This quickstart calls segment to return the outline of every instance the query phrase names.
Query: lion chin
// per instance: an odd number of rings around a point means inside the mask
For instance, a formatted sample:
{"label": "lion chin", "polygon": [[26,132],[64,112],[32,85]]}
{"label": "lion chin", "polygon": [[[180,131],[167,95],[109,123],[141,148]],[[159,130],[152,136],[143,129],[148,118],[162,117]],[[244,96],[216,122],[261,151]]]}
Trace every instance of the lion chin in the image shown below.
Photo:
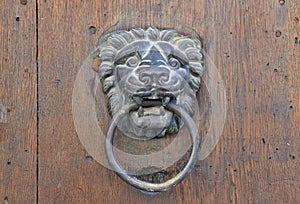
{"label": "lion chin", "polygon": [[173,30],[167,30],[159,31],[156,27],[151,27],[146,30],[139,28],[135,28],[128,31],[121,31],[110,33],[100,38],[98,47],[101,64],[99,70],[99,74],[103,84],[103,90],[107,94],[110,113],[113,116],[126,105],[136,103],[139,105],[138,110],[131,112],[123,117],[117,125],[122,132],[135,138],[142,139],[148,139],[178,132],[183,123],[179,116],[167,110],[165,107],[169,102],[175,103],[192,116],[194,111],[194,102],[196,94],[200,86],[200,80],[203,70],[202,63],[201,44],[198,39],[184,36]]}

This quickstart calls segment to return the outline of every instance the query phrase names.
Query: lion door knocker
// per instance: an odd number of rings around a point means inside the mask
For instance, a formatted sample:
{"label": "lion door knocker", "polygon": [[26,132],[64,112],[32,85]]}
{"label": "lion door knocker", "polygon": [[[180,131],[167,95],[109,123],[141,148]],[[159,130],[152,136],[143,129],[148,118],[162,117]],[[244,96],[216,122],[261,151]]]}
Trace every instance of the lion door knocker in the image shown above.
{"label": "lion door knocker", "polygon": [[[127,31],[124,30],[112,32],[100,37],[97,48],[99,52],[100,64],[99,74],[103,85],[103,92],[107,94],[109,110],[113,118],[107,132],[105,148],[108,160],[113,170],[125,181],[131,185],[143,191],[156,192],[164,191],[170,189],[184,179],[193,168],[197,160],[200,143],[200,139],[197,128],[191,117],[194,110],[194,101],[198,90],[200,86],[200,80],[203,72],[201,48],[201,43],[197,38],[187,37],[178,33],[176,30],[164,30],[160,31],[155,27],[151,27],[146,30],[139,28],[134,28]],[[136,138],[143,139],[151,139],[155,137],[162,137],[167,134],[176,133],[184,124],[188,127],[192,143],[192,150],[188,161],[184,168],[177,175],[171,179],[162,183],[153,183],[140,180],[135,177],[124,170],[115,158],[113,148],[113,143],[115,131],[117,126],[123,133],[129,133]]]}

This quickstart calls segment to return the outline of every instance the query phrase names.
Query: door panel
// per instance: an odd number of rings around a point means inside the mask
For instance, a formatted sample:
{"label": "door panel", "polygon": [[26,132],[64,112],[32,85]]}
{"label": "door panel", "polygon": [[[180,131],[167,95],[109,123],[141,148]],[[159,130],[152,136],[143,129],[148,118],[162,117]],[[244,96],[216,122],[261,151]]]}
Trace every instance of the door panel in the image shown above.
{"label": "door panel", "polygon": [[[40,203],[288,203],[296,203],[300,198],[299,142],[300,116],[300,43],[299,0],[265,2],[239,1],[232,0],[220,2],[199,0],[189,1],[84,1],[80,0],[68,1],[37,0],[36,4],[31,1],[24,5],[18,1],[1,3],[1,59],[0,103],[12,110],[7,114],[7,120],[0,122],[0,160],[2,164],[0,179],[0,196],[12,203],[33,203],[36,199]],[[174,28],[182,32],[195,31],[201,36],[206,64],[211,60],[220,74],[224,83],[227,101],[226,122],[220,139],[212,153],[207,158],[198,161],[194,169],[187,178],[173,189],[155,196],[146,195],[124,183],[115,173],[101,165],[92,157],[81,143],[74,127],[72,112],[72,94],[76,77],[81,66],[95,48],[98,37],[107,30],[124,29],[137,26],[146,28],[152,25],[156,26],[160,29]],[[194,119],[199,121],[199,131],[203,142],[207,137],[206,133],[211,125],[212,110],[210,94],[204,81],[198,94],[200,115]],[[128,146],[126,151],[143,151],[144,143],[134,143],[135,146]],[[101,128],[106,129],[110,119],[107,109],[101,121]],[[131,144],[125,136],[116,141],[116,145]],[[159,141],[155,145],[168,145],[172,138]],[[106,104],[103,99],[98,105],[105,110]],[[181,136],[188,138],[188,133],[184,132]],[[15,22],[16,15],[20,15],[19,21]],[[103,97],[101,89],[96,92]],[[211,64],[205,69],[212,69]],[[10,94],[14,90],[19,91]]]}

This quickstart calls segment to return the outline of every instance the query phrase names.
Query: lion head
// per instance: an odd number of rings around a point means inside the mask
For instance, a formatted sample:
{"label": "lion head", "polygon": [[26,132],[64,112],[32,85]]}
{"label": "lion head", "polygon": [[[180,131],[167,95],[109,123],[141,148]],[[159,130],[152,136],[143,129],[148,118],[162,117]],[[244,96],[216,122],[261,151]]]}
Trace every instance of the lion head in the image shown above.
{"label": "lion head", "polygon": [[[192,116],[194,109],[194,101],[198,90],[200,86],[200,79],[203,72],[201,48],[201,43],[197,38],[193,38],[182,35],[175,30],[164,30],[160,31],[155,27],[151,27],[146,30],[139,28],[134,28],[127,31],[123,30],[110,33],[99,38],[98,45],[99,57],[101,61],[98,73],[99,73],[103,86],[103,91],[108,95],[108,105],[110,113],[113,117],[125,104],[138,103],[140,106],[138,110],[129,113],[119,122],[118,127],[122,132],[132,134],[138,138],[150,138],[163,136],[167,133],[176,133],[182,125],[181,119],[176,115],[164,108],[164,105],[171,101],[175,102],[188,113]],[[144,106],[143,102],[160,101],[161,105],[150,107]]]}

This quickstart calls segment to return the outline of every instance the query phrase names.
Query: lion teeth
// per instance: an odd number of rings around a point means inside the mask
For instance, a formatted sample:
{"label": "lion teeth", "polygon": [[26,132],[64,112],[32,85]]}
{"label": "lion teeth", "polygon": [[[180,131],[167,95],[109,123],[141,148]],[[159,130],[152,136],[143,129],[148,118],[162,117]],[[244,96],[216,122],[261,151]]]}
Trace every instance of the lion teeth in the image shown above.
{"label": "lion teeth", "polygon": [[133,98],[135,102],[139,105],[141,105],[143,101],[141,97],[135,97]]}
{"label": "lion teeth", "polygon": [[142,107],[140,106],[138,110],[138,116],[141,117],[144,115],[144,111]]}
{"label": "lion teeth", "polygon": [[164,98],[163,98],[162,102],[163,106],[167,105],[170,101],[170,97],[166,97]]}
{"label": "lion teeth", "polygon": [[165,108],[161,106],[160,109],[160,113],[163,117],[164,116],[166,112]]}

